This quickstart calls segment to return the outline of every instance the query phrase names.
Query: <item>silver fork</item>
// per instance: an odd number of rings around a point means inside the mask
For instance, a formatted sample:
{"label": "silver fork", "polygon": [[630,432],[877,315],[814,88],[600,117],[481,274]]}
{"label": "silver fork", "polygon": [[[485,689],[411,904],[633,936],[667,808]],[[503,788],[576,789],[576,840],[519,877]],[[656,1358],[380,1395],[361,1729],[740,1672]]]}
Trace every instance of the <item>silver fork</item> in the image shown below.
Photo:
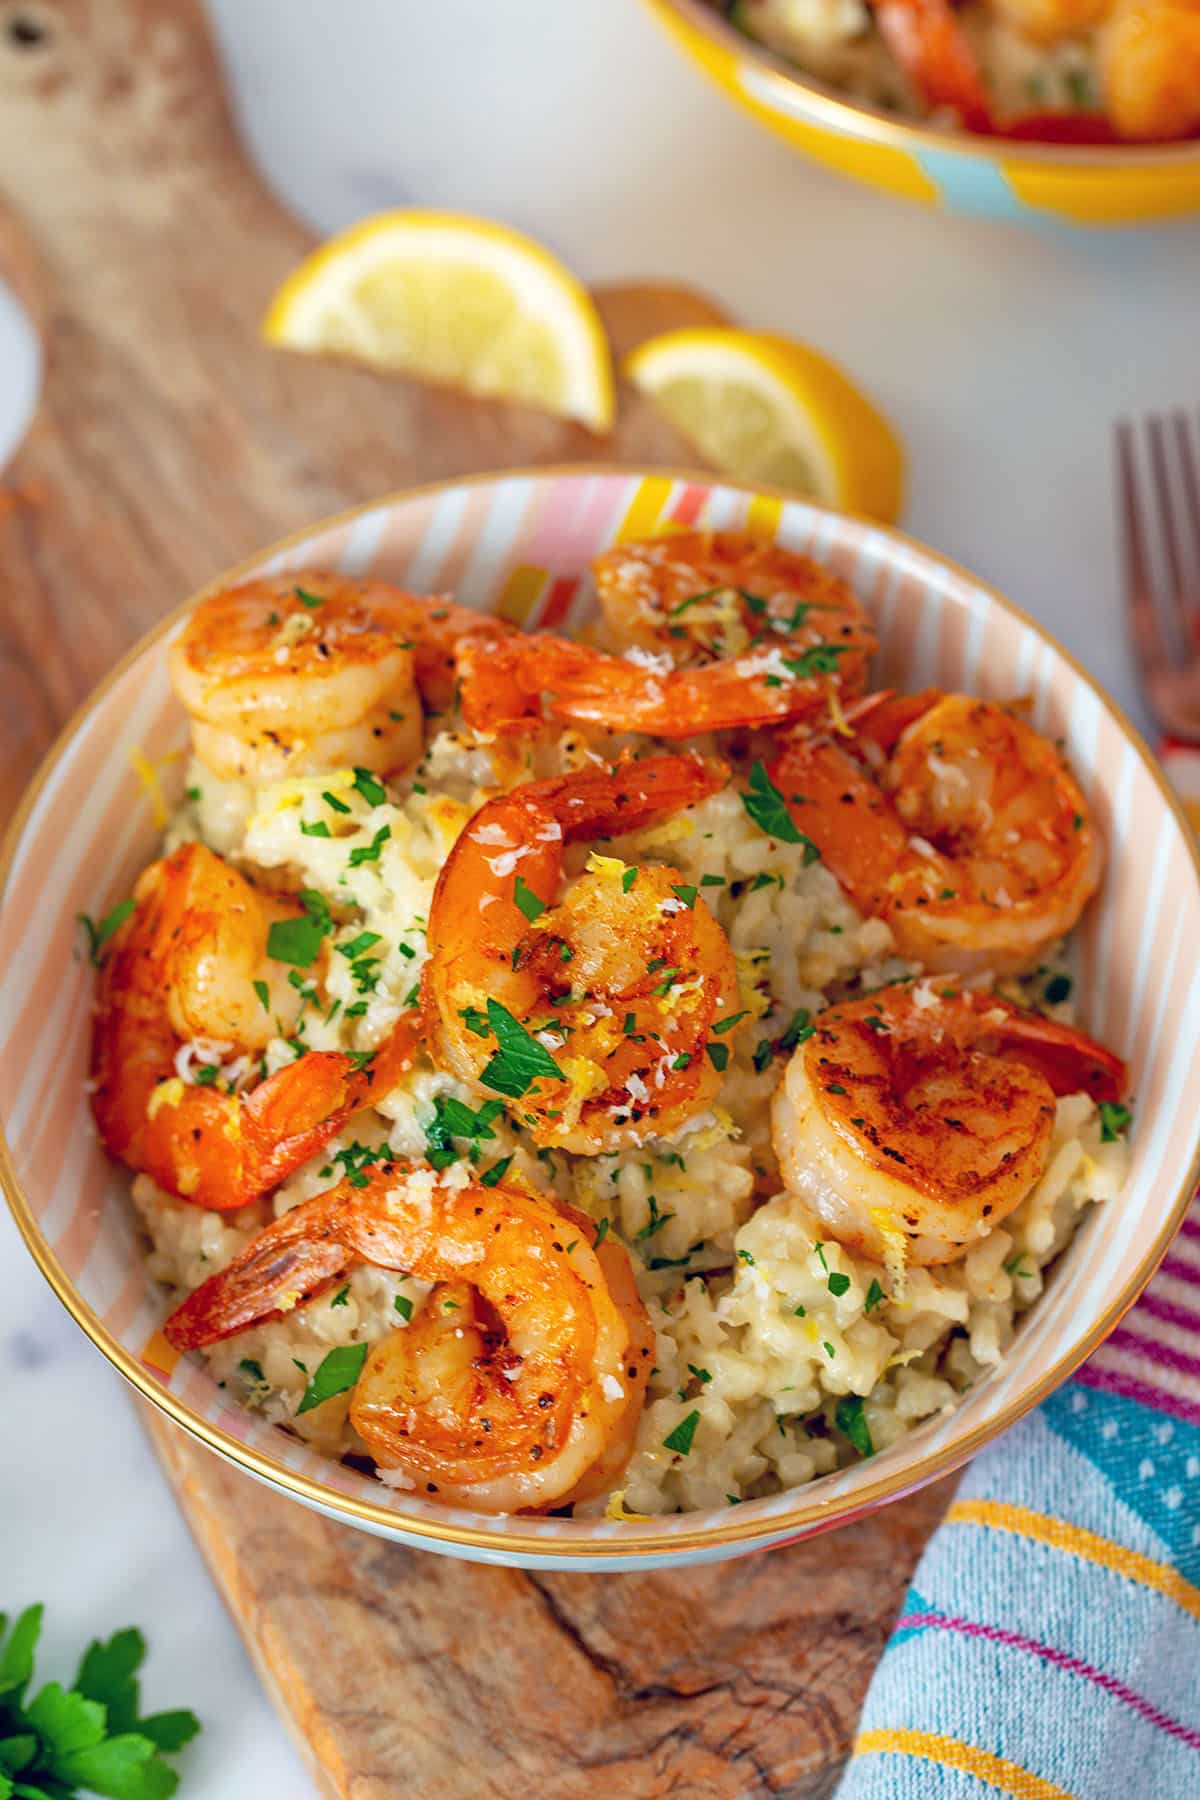
{"label": "silver fork", "polygon": [[1178,409],[1168,416],[1150,415],[1137,426],[1124,419],[1116,427],[1117,497],[1122,526],[1126,599],[1132,640],[1146,697],[1159,725],[1172,737],[1200,744],[1200,417]]}

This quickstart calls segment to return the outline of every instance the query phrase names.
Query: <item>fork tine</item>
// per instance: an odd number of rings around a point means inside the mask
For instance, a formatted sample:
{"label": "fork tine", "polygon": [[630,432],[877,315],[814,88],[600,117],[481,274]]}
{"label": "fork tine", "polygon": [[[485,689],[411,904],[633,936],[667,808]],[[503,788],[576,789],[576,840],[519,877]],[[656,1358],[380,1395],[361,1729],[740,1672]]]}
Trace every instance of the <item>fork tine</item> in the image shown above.
{"label": "fork tine", "polygon": [[1170,663],[1169,647],[1161,627],[1155,602],[1142,513],[1140,507],[1133,432],[1128,421],[1121,420],[1116,427],[1119,513],[1121,518],[1128,610],[1134,649],[1147,681]]}
{"label": "fork tine", "polygon": [[1161,415],[1149,415],[1146,424],[1154,493],[1160,515],[1171,602],[1177,618],[1182,621],[1184,613],[1184,575],[1167,454],[1165,426]]}
{"label": "fork tine", "polygon": [[1197,588],[1200,589],[1200,474],[1187,414],[1178,410],[1173,416],[1174,431],[1188,518],[1191,528],[1193,563]]}

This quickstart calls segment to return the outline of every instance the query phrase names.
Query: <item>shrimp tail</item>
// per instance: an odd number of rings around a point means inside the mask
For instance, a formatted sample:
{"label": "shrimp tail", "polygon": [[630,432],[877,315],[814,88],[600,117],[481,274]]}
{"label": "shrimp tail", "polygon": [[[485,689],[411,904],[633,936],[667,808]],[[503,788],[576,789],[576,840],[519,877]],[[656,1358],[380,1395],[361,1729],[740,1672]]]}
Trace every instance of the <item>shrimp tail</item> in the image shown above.
{"label": "shrimp tail", "polygon": [[392,1090],[413,1064],[422,1034],[420,1011],[414,1008],[402,1015],[388,1038],[369,1060],[337,1052],[312,1052],[270,1077],[246,1097],[242,1107],[243,1177],[238,1189],[225,1203],[231,1207],[242,1205],[275,1186],[323,1148],[350,1116]]}
{"label": "shrimp tail", "polygon": [[218,1271],[193,1290],[167,1320],[163,1330],[169,1344],[181,1351],[205,1347],[260,1322],[282,1318],[300,1302],[311,1297],[343,1272],[353,1255],[336,1229],[322,1235],[323,1213],[336,1220],[336,1213],[311,1201],[286,1214],[251,1240],[224,1270]]}
{"label": "shrimp tail", "polygon": [[[1002,1050],[1041,1073],[1057,1097],[1084,1092],[1097,1102],[1118,1102],[1127,1091],[1128,1073],[1125,1061],[1085,1033],[1032,1012],[1013,1011],[1000,1030]],[[985,1010],[992,997],[983,994],[977,998]]]}

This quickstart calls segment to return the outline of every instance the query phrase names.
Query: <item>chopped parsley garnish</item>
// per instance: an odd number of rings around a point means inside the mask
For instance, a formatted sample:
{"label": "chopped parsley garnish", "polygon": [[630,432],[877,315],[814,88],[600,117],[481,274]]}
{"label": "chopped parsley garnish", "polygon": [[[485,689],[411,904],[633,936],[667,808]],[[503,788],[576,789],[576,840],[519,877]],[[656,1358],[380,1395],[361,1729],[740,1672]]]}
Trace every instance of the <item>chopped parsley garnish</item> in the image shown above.
{"label": "chopped parsley garnish", "polygon": [[266,1385],[266,1379],[260,1362],[254,1359],[246,1358],[239,1362],[239,1371],[249,1379],[260,1384]]}
{"label": "chopped parsley garnish", "polygon": [[386,789],[376,776],[364,768],[356,767],[354,771],[354,787],[371,806],[384,804],[387,798]]}
{"label": "chopped parsley garnish", "polygon": [[367,1344],[354,1344],[335,1347],[325,1356],[310,1380],[297,1409],[297,1414],[305,1413],[332,1397],[349,1390],[355,1385],[362,1371],[368,1351]]}
{"label": "chopped parsley garnish", "polygon": [[729,1031],[745,1017],[749,1016],[747,1011],[743,1010],[722,1020],[713,1023],[711,1028],[714,1034],[719,1035]]}
{"label": "chopped parsley garnish", "polygon": [[489,996],[487,1003],[488,1024],[499,1045],[478,1078],[484,1085],[511,1098],[520,1098],[540,1079],[559,1081],[564,1079],[563,1072],[548,1051],[528,1033],[503,1005]]}
{"label": "chopped parsley garnish", "polygon": [[299,899],[305,910],[301,917],[276,921],[270,926],[267,943],[267,953],[272,959],[303,968],[310,967],[316,959],[323,939],[333,930],[333,923],[326,900],[317,890],[300,891]]}
{"label": "chopped parsley garnish", "polygon": [[385,823],[376,833],[369,846],[359,846],[349,852],[348,863],[351,868],[360,867],[363,863],[378,861],[383,844],[391,838],[391,827]]}
{"label": "chopped parsley garnish", "polygon": [[76,916],[83,926],[88,937],[90,960],[98,967],[100,959],[99,953],[106,942],[132,913],[134,909],[134,900],[130,898],[119,903],[97,923],[85,912]]}
{"label": "chopped parsley garnish", "polygon": [[769,1065],[773,1057],[774,1047],[771,1040],[765,1038],[759,1040],[753,1053],[753,1064],[756,1071],[762,1073]]}
{"label": "chopped parsley garnish", "polygon": [[870,1313],[876,1305],[880,1303],[885,1297],[884,1291],[877,1279],[873,1278],[868,1288],[864,1303],[864,1314]]}
{"label": "chopped parsley garnish", "polygon": [[714,1069],[718,1072],[724,1072],[727,1066],[729,1058],[729,1049],[727,1045],[708,1042],[705,1045],[705,1051]]}
{"label": "chopped parsley garnish", "polygon": [[726,885],[726,877],[715,874],[706,874],[701,877],[700,886],[705,887]]}
{"label": "chopped parsley garnish", "polygon": [[865,1415],[863,1396],[849,1395],[838,1401],[835,1410],[835,1422],[837,1427],[849,1440],[854,1448],[865,1458],[874,1454],[874,1447]]}
{"label": "chopped parsley garnish", "polygon": [[197,1064],[193,1070],[193,1080],[196,1085],[203,1086],[216,1085],[220,1074],[220,1066],[215,1064]]}
{"label": "chopped parsley garnish", "polygon": [[664,1438],[662,1446],[680,1455],[686,1455],[690,1453],[700,1415],[698,1411],[692,1411]]}
{"label": "chopped parsley garnish", "polygon": [[596,1234],[594,1239],[593,1248],[598,1247],[604,1240],[610,1229],[610,1219],[606,1216],[599,1221],[596,1230]]}
{"label": "chopped parsley garnish", "polygon": [[427,1159],[435,1169],[443,1169],[456,1160],[458,1153],[451,1142],[453,1138],[465,1139],[475,1146],[482,1140],[493,1140],[492,1121],[503,1112],[503,1101],[495,1100],[486,1102],[476,1111],[452,1096],[441,1094],[434,1097],[434,1118],[425,1128]]}
{"label": "chopped parsley garnish", "polygon": [[689,910],[694,908],[698,890],[695,885],[687,884],[672,884],[672,892]]}
{"label": "chopped parsley garnish", "polygon": [[364,1145],[356,1140],[335,1153],[331,1161],[342,1166],[345,1177],[351,1186],[358,1188],[367,1187],[369,1180],[367,1168],[381,1161],[391,1163],[392,1154],[386,1145],[376,1146]]}
{"label": "chopped parsley garnish", "polygon": [[651,1194],[648,1197],[649,1217],[648,1222],[636,1234],[636,1240],[641,1241],[651,1238],[667,1223],[676,1215],[672,1213],[660,1213],[655,1195]]}
{"label": "chopped parsley garnish", "polygon": [[749,1266],[756,1266],[756,1260],[750,1252],[744,1249],[739,1248],[736,1253],[737,1259],[742,1261]]}
{"label": "chopped parsley garnish", "polygon": [[396,1295],[393,1302],[394,1309],[406,1323],[411,1322],[413,1311],[413,1301],[405,1295]]}
{"label": "chopped parsley garnish", "polygon": [[269,1012],[269,990],[266,982],[260,979],[255,979],[252,985],[258,999],[264,1011]]}
{"label": "chopped parsley garnish", "polygon": [[185,790],[185,797],[189,803],[196,804],[202,799],[202,791],[200,787],[192,785]]}
{"label": "chopped parsley garnish", "polygon": [[663,980],[651,990],[655,996],[665,996],[679,976],[680,970],[676,967],[666,968]]}
{"label": "chopped parsley garnish", "polygon": [[823,1241],[819,1240],[813,1244],[813,1252],[817,1257],[823,1270],[828,1271],[828,1267],[824,1252]]}
{"label": "chopped parsley garnish", "polygon": [[828,1290],[835,1298],[844,1295],[850,1287],[850,1276],[840,1272],[833,1272],[828,1275],[827,1284]]}
{"label": "chopped parsley garnish", "polygon": [[1015,1279],[1026,1279],[1031,1277],[1035,1271],[1031,1269],[1026,1269],[1021,1266],[1023,1262],[1023,1254],[1019,1253],[1018,1255],[1003,1265],[1005,1272]]}
{"label": "chopped parsley garnish", "polygon": [[416,955],[416,951],[410,946],[402,940],[399,940],[397,946],[400,953],[408,960],[413,960]]}
{"label": "chopped parsley garnish", "polygon": [[686,1052],[682,1052],[674,1058],[670,1064],[670,1068],[674,1071],[681,1071],[686,1069],[690,1064],[691,1060],[691,1054]]}
{"label": "chopped parsley garnish", "polygon": [[294,591],[297,598],[309,609],[314,609],[324,604],[323,598],[315,595],[301,587],[297,586]]}
{"label": "chopped parsley garnish", "polygon": [[763,762],[758,759],[751,769],[748,790],[741,795],[745,810],[754,823],[770,836],[791,843],[807,842],[792,819],[782,793],[772,781]]}
{"label": "chopped parsley garnish", "polygon": [[671,608],[670,616],[677,617],[694,605],[709,599],[723,591],[721,587],[716,586],[689,596]]}
{"label": "chopped parsley garnish", "polygon": [[636,866],[624,868],[621,877],[621,884],[623,892],[628,894],[634,885],[639,871]]}
{"label": "chopped parsley garnish", "polygon": [[805,679],[824,673],[836,673],[839,667],[838,658],[849,651],[854,646],[819,643],[809,647],[797,658],[785,658],[784,662],[789,672],[798,678]]}
{"label": "chopped parsley garnish", "polygon": [[532,923],[538,919],[547,909],[546,905],[525,882],[522,876],[517,874],[514,886],[513,900],[526,919]]}
{"label": "chopped parsley garnish", "polygon": [[1056,974],[1047,982],[1044,992],[1044,997],[1049,1004],[1058,1004],[1068,999],[1072,990],[1072,983],[1071,978],[1063,974]]}
{"label": "chopped parsley garnish", "polygon": [[329,839],[332,835],[328,825],[324,820],[310,821],[301,819],[300,824],[301,834],[310,837]]}
{"label": "chopped parsley garnish", "polygon": [[1129,1108],[1117,1103],[1102,1101],[1099,1105],[1102,1141],[1109,1142],[1114,1141],[1121,1136],[1131,1123],[1132,1114]]}
{"label": "chopped parsley garnish", "polygon": [[711,1382],[712,1378],[711,1374],[707,1369],[688,1364],[687,1366],[691,1375],[702,1384],[707,1384]]}
{"label": "chopped parsley garnish", "polygon": [[330,1301],[330,1307],[343,1307],[348,1304],[349,1288],[349,1284],[345,1284]]}
{"label": "chopped parsley garnish", "polygon": [[365,951],[382,941],[380,934],[364,930],[348,942],[337,946],[337,952],[351,962],[362,956]]}
{"label": "chopped parsley garnish", "polygon": [[798,1008],[791,1021],[779,1040],[779,1049],[790,1052],[813,1035],[815,1029],[810,1022],[811,1015],[807,1008]]}
{"label": "chopped parsley garnish", "polygon": [[488,1187],[495,1187],[503,1178],[514,1160],[513,1153],[489,1166],[487,1170],[483,1171],[479,1178],[481,1185]]}
{"label": "chopped parsley garnish", "polygon": [[469,1005],[459,1013],[469,1031],[482,1038],[488,1036],[491,1030],[486,1013],[479,1009]]}
{"label": "chopped parsley garnish", "polygon": [[835,1351],[833,1346],[829,1341],[824,1340],[821,1345],[829,1358],[832,1359],[835,1357]]}
{"label": "chopped parsley garnish", "polygon": [[349,806],[329,791],[323,791],[321,797],[330,808],[339,814],[348,814],[351,810]]}

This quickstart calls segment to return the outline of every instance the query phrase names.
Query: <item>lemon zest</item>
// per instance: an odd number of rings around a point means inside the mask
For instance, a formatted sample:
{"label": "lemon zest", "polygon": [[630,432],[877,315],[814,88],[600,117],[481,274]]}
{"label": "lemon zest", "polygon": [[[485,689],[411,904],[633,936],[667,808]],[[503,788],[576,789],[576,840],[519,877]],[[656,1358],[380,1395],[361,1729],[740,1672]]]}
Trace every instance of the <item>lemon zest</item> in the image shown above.
{"label": "lemon zest", "polygon": [[178,1076],[173,1076],[158,1083],[151,1093],[146,1106],[146,1118],[152,1121],[163,1107],[178,1107],[182,1102],[186,1083]]}
{"label": "lemon zest", "polygon": [[170,811],[162,791],[160,771],[172,763],[178,761],[182,753],[178,751],[169,752],[156,762],[150,759],[140,746],[134,745],[129,749],[129,761],[133,774],[143,791],[150,807],[153,822],[156,829],[164,830],[169,822]]}
{"label": "lemon zest", "polygon": [[611,1492],[605,1506],[604,1518],[610,1522],[649,1522],[652,1516],[626,1509],[624,1502],[626,1489]]}

